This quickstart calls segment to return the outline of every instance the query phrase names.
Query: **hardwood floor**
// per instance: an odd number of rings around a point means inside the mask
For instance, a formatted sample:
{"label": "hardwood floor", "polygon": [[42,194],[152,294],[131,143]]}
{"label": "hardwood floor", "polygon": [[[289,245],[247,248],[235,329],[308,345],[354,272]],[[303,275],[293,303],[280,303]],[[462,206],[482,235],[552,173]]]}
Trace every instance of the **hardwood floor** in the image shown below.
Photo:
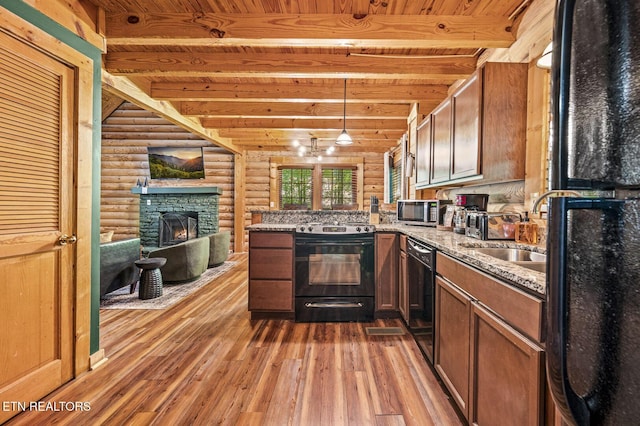
{"label": "hardwood floor", "polygon": [[79,377],[45,398],[47,402],[90,402],[90,411],[52,412],[26,412],[9,421],[13,425],[54,424],[163,425],[404,425],[453,425],[462,424],[410,335],[394,336],[368,336],[364,330],[368,325],[402,327],[400,320],[378,320],[374,323],[296,323],[284,320],[250,320],[247,308],[247,255],[235,255],[241,262],[228,273],[167,310],[101,310],[101,339],[109,360],[97,369]]}

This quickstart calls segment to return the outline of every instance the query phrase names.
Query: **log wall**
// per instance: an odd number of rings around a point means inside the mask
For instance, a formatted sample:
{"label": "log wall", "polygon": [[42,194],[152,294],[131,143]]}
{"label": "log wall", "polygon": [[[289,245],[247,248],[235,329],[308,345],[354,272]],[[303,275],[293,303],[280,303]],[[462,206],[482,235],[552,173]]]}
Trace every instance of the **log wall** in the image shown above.
{"label": "log wall", "polygon": [[150,186],[216,186],[222,189],[222,195],[219,200],[219,229],[231,231],[233,242],[234,194],[234,159],[233,155],[186,131],[151,112],[146,111],[126,101],[106,119],[102,122],[101,189],[101,232],[114,231],[113,240],[139,237],[139,195],[131,194],[131,188],[135,186],[138,179],[142,181],[149,176],[147,146],[204,146],[205,179],[196,181],[182,180],[150,180]]}
{"label": "log wall", "polygon": [[[139,237],[139,196],[130,192],[137,180],[149,177],[147,153],[148,146],[202,146],[209,143],[150,112],[146,111],[126,101],[104,121],[102,128],[101,232],[114,231],[114,240]],[[196,186],[201,184],[220,187],[223,191],[220,201],[220,229],[232,231],[232,248],[234,239],[234,155],[220,148],[204,146],[205,179],[197,181],[151,181],[150,186]],[[252,150],[246,152],[246,168],[244,225],[251,225],[251,210],[269,210],[269,175],[270,157],[295,156],[294,150],[270,151]],[[369,210],[370,195],[375,195],[382,201],[384,179],[383,154],[379,152],[356,152],[349,150],[348,157],[362,157],[364,161],[364,210]],[[244,231],[243,242],[247,242],[247,233]]]}

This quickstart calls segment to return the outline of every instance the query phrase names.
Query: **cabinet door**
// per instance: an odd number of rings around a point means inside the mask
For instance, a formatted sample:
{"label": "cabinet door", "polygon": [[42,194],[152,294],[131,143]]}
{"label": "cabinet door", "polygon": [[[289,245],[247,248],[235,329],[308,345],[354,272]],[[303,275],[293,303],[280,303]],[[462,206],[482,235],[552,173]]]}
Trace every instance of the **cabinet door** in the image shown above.
{"label": "cabinet door", "polygon": [[249,288],[248,309],[251,311],[275,311],[294,312],[294,307],[293,282],[285,280],[249,280]]}
{"label": "cabinet door", "polygon": [[464,415],[468,418],[470,355],[470,330],[471,298],[445,280],[438,276],[436,280],[436,332],[434,362],[436,370],[451,393],[456,403]]}
{"label": "cabinet door", "polygon": [[481,120],[482,88],[481,69],[470,77],[464,85],[459,88],[453,96],[453,129],[451,149],[451,179],[455,179],[477,175],[481,174]]}
{"label": "cabinet door", "polygon": [[504,424],[513,425],[540,425],[543,417],[543,393],[544,389],[543,350],[478,304],[474,303],[472,309],[472,340],[471,375],[472,397],[470,403],[469,424],[488,425]]}
{"label": "cabinet door", "polygon": [[424,187],[430,183],[431,146],[432,140],[432,133],[431,116],[429,114],[417,128],[416,159],[416,188]]}
{"label": "cabinet door", "polygon": [[451,126],[452,116],[451,98],[448,98],[433,112],[431,117],[433,130],[430,171],[430,184],[448,181],[450,177],[451,149]]}
{"label": "cabinet door", "polygon": [[376,233],[375,239],[376,245],[376,259],[375,263],[376,271],[376,292],[375,296],[376,304],[376,310],[389,310],[398,311],[398,241],[396,233]]}
{"label": "cabinet door", "polygon": [[399,257],[399,272],[398,276],[399,296],[399,310],[404,320],[408,323],[410,319],[409,293],[407,277],[407,256],[406,252],[401,250]]}

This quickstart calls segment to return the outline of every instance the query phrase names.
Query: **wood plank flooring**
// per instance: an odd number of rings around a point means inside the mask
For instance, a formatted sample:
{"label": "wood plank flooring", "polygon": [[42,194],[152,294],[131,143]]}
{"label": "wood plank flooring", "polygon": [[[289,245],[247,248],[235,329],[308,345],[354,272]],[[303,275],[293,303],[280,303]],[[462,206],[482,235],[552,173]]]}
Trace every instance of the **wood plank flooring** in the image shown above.
{"label": "wood plank flooring", "polygon": [[68,425],[213,425],[454,425],[462,424],[410,335],[370,336],[364,331],[367,326],[403,326],[399,320],[378,320],[373,323],[296,323],[284,320],[251,320],[247,308],[247,255],[236,255],[233,259],[241,261],[231,271],[167,310],[101,310],[101,341],[109,359],[104,365],[75,379],[43,400],[49,402],[90,402],[90,411],[54,412],[26,412],[9,421],[11,425],[55,424]]}

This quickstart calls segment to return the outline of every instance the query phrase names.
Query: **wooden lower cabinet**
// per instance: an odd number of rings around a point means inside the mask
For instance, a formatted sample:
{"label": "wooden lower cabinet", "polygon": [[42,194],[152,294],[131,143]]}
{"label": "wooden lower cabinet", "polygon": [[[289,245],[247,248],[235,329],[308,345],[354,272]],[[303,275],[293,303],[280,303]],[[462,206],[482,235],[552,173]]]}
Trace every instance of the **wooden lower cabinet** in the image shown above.
{"label": "wooden lower cabinet", "polygon": [[257,312],[265,313],[272,312],[294,312],[294,257],[293,234],[284,232],[272,232],[252,231],[249,235],[249,285],[248,308],[252,313]]}
{"label": "wooden lower cabinet", "polygon": [[477,303],[473,303],[471,311],[471,358],[470,363],[471,395],[469,409],[469,423],[481,425],[541,425],[544,413],[544,354],[543,349],[522,335]]}
{"label": "wooden lower cabinet", "polygon": [[[542,425],[545,421],[545,385],[544,350],[539,344],[518,330],[498,315],[468,289],[473,289],[485,297],[484,288],[477,285],[489,278],[460,262],[439,254],[438,261],[439,274],[436,278],[436,328],[434,362],[435,368],[450,392],[455,402],[470,424],[479,425]],[[515,296],[509,299],[510,288],[505,287],[502,300],[489,302],[497,307],[498,312],[506,309],[499,304],[507,300],[522,301]],[[525,318],[532,323],[541,323],[541,315]],[[523,298],[525,307],[529,300]]]}
{"label": "wooden lower cabinet", "polygon": [[452,395],[455,402],[468,419],[469,394],[470,350],[470,328],[471,298],[457,288],[440,277],[436,277],[436,337],[434,359],[434,365],[436,370]]}
{"label": "wooden lower cabinet", "polygon": [[397,317],[398,307],[398,235],[394,233],[377,232],[375,236],[375,267],[376,289],[375,296],[376,312],[396,313]]}
{"label": "wooden lower cabinet", "polygon": [[[407,268],[408,262],[406,250],[402,250],[402,247],[399,252],[398,275],[398,294],[399,304],[398,308],[400,313],[404,320],[408,323],[410,319],[410,313],[409,292],[407,276]],[[399,238],[404,238],[406,241],[406,237],[404,235]]]}

